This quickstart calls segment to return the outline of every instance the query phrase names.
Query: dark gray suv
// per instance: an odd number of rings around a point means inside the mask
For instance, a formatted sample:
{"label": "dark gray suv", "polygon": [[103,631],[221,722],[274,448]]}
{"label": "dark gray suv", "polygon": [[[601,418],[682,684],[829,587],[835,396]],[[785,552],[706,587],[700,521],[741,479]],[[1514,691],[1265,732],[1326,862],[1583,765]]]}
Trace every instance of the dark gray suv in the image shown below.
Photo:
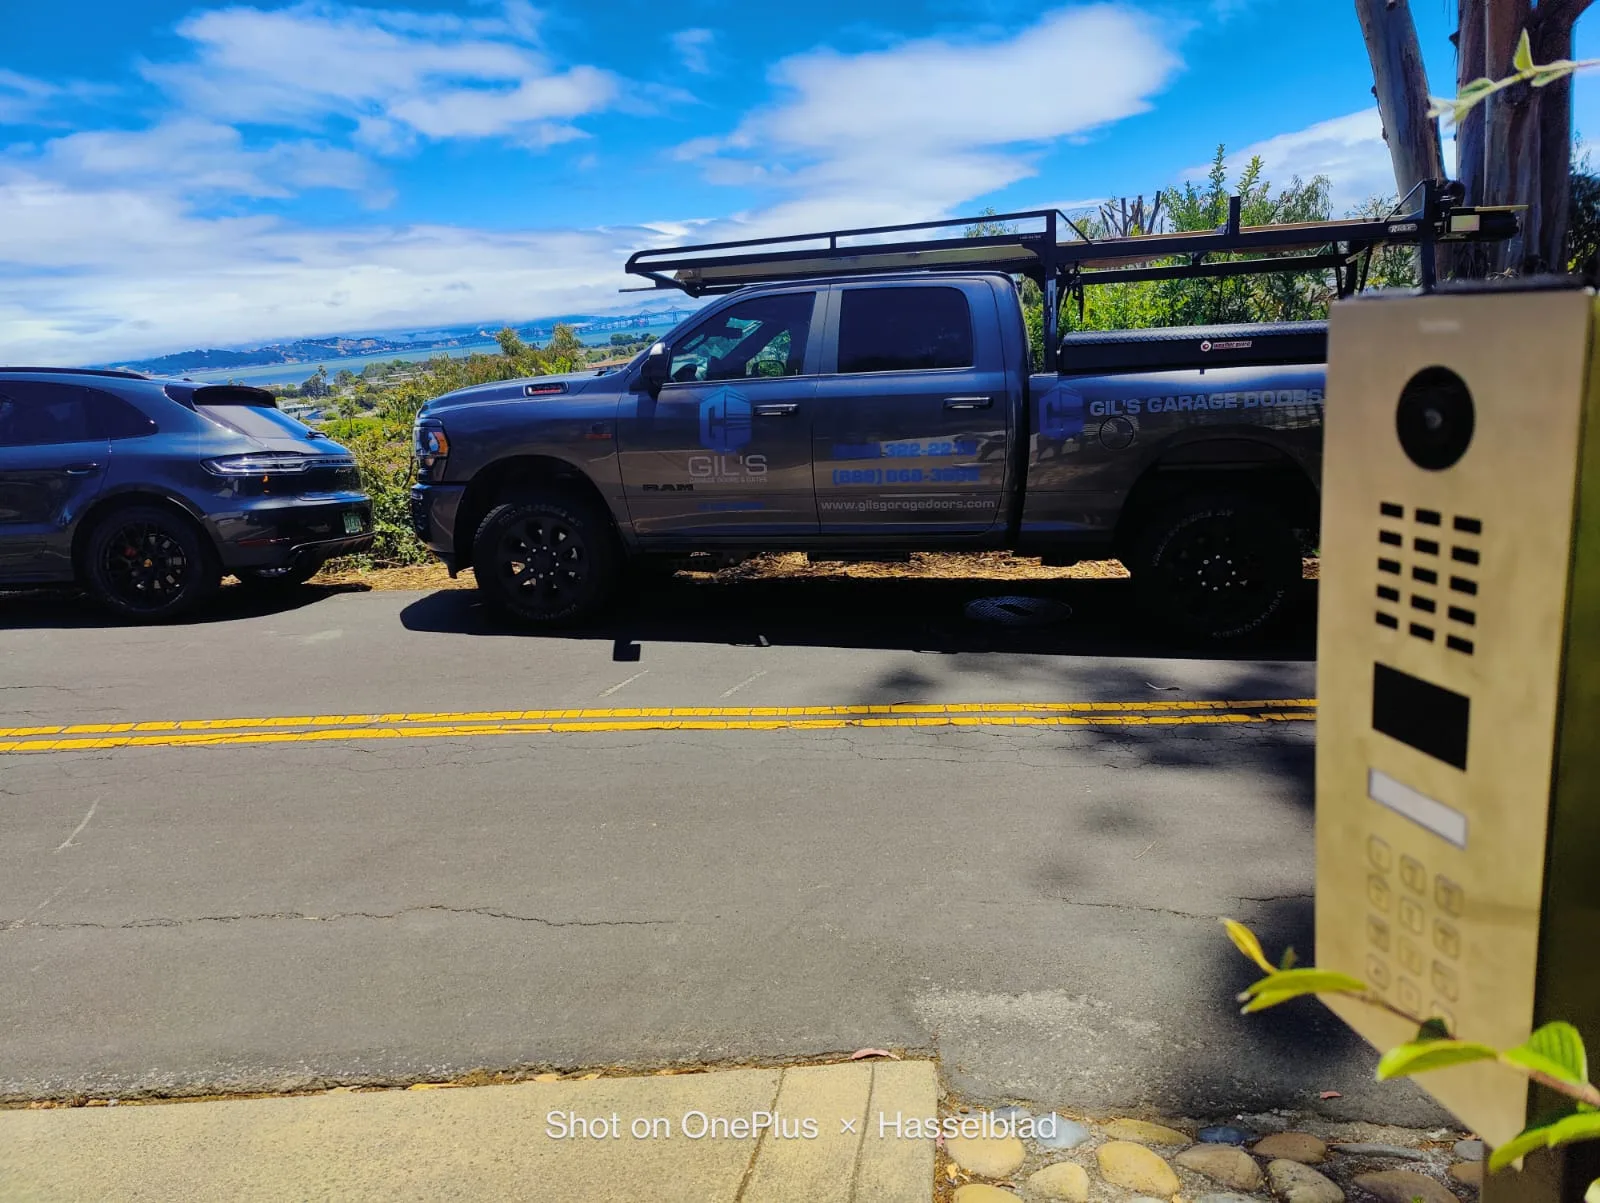
{"label": "dark gray suv", "polygon": [[371,506],[350,453],[277,409],[272,393],[255,388],[154,379],[130,372],[0,367],[0,587],[76,582],[109,609],[131,620],[161,620],[186,612],[208,598],[227,572],[254,588],[304,583],[331,556],[366,550],[373,542]]}

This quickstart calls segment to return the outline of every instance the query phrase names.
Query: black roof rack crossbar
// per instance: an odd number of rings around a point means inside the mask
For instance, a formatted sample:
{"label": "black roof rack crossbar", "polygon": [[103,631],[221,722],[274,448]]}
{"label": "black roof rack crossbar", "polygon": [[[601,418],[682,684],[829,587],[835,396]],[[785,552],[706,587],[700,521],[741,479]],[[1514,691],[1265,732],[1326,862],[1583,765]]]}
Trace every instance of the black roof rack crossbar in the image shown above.
{"label": "black roof rack crossbar", "polygon": [[[1461,208],[1462,186],[1446,181],[1423,181],[1401,204],[1422,193],[1419,208],[1382,217],[1243,227],[1240,197],[1231,198],[1226,222],[1216,229],[1093,239],[1059,210],[1039,210],[642,250],[629,257],[627,272],[694,296],[718,295],[750,286],[891,272],[999,271],[1032,277],[1045,291],[1047,357],[1053,362],[1060,296],[1090,285],[1334,269],[1341,296],[1358,289],[1373,251],[1385,245],[1417,245],[1425,250],[1419,259],[1424,290],[1435,286],[1432,248],[1440,242],[1505,240],[1517,234],[1517,213],[1507,208]],[[1013,231],[929,238],[926,233],[956,227],[993,229],[997,225],[1013,227]],[[1064,227],[1076,236],[1062,239]]]}

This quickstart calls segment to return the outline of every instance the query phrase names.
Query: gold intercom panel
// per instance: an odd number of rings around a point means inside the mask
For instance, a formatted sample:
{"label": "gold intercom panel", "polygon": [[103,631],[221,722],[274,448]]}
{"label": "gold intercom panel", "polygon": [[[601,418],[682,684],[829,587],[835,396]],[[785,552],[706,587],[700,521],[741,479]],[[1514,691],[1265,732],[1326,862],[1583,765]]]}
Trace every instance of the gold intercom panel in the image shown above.
{"label": "gold intercom panel", "polygon": [[[1569,287],[1367,297],[1335,305],[1331,321],[1322,522],[1318,673],[1316,957],[1319,966],[1354,974],[1409,1016],[1441,1019],[1459,1037],[1511,1048],[1542,1021],[1569,1019],[1600,1050],[1600,601],[1600,377],[1595,357],[1596,296]],[[1525,1081],[1500,1065],[1481,1063],[1424,1075],[1416,1080],[1491,1144],[1501,1144],[1524,1127],[1530,1098]],[[1386,1049],[1414,1038],[1417,1026],[1367,1003],[1337,999],[1332,1008],[1373,1045]]]}

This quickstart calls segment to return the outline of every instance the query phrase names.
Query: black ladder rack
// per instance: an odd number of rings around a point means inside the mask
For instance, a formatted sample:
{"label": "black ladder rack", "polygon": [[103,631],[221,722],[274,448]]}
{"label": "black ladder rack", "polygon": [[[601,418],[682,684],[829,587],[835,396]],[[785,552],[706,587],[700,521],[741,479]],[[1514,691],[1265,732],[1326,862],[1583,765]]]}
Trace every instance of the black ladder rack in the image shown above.
{"label": "black ladder rack", "polygon": [[[1505,240],[1518,232],[1516,212],[1505,208],[1461,208],[1461,186],[1445,181],[1425,181],[1401,205],[1421,193],[1421,207],[1380,218],[1242,227],[1239,197],[1231,198],[1227,223],[1215,230],[1094,239],[1060,210],[1039,210],[639,251],[629,258],[625,270],[653,282],[648,290],[672,288],[697,297],[731,292],[754,285],[893,272],[999,271],[1033,278],[1045,293],[1045,370],[1054,370],[1060,296],[1092,285],[1173,279],[1215,278],[1253,274],[1333,270],[1340,296],[1352,295],[1364,283],[1372,252],[1384,245],[1419,245],[1423,289],[1435,284],[1432,247],[1445,242]],[[986,224],[1013,226],[1017,232],[952,237],[935,235],[938,231]],[[1212,260],[1218,254],[1256,257]]]}

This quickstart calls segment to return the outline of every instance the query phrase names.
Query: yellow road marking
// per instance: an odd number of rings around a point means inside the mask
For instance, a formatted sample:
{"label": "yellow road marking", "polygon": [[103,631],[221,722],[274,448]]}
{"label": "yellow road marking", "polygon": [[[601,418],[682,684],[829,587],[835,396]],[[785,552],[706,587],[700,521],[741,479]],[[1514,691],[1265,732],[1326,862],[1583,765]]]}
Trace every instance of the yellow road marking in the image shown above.
{"label": "yellow road marking", "polygon": [[153,732],[259,730],[284,728],[359,727],[414,723],[442,724],[570,721],[589,723],[635,719],[794,719],[871,716],[974,714],[1140,713],[1144,712],[1314,709],[1316,699],[1277,699],[1268,700],[1012,703],[917,703],[776,707],[591,708],[461,712],[397,712],[378,714],[318,715],[79,724],[7,728],[0,727],[0,738],[11,739],[44,736],[106,735]]}
{"label": "yellow road marking", "polygon": [[[135,747],[199,747],[306,742],[645,731],[818,730],[846,728],[1011,726],[1015,727],[1168,726],[1313,721],[1316,713],[1303,702],[1252,703],[1258,712],[1219,709],[1228,703],[1216,703],[1213,709],[1146,714],[1119,713],[1111,710],[1093,713],[972,713],[978,706],[944,707],[945,713],[854,713],[721,717],[657,717],[579,721],[560,719],[529,721],[339,727],[296,731],[274,730],[175,730],[154,734],[123,733],[0,741],[0,753],[99,750]],[[1014,706],[1009,710],[1057,710],[1068,703],[1034,707]],[[890,708],[818,708],[835,712]]]}

